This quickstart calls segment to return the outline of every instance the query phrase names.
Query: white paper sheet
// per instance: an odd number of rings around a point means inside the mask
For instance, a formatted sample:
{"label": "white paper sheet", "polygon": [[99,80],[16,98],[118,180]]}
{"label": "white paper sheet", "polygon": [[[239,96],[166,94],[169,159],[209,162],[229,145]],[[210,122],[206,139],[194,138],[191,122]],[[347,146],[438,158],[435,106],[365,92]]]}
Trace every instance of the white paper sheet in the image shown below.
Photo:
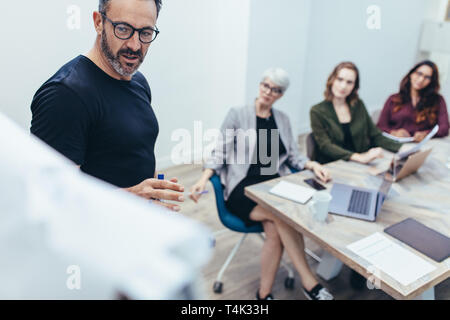
{"label": "white paper sheet", "polygon": [[285,181],[281,181],[269,191],[270,193],[286,199],[294,201],[303,204],[307,202],[314,194],[315,190],[292,183]]}
{"label": "white paper sheet", "polygon": [[419,143],[410,149],[406,151],[402,152],[398,152],[395,156],[398,158],[396,159],[401,159],[405,158],[414,153],[420,150],[429,140],[435,136],[439,129],[439,125],[435,125],[435,126],[423,140]]}
{"label": "white paper sheet", "polygon": [[387,274],[405,286],[406,286],[421,278],[436,269],[433,265],[429,263],[425,260],[404,248],[381,233],[374,233],[374,234],[347,246],[348,249],[365,259],[375,267]]}
{"label": "white paper sheet", "polygon": [[383,132],[383,136],[384,136],[390,139],[401,143],[405,143],[412,142],[414,141],[414,137],[397,137],[385,132]]}

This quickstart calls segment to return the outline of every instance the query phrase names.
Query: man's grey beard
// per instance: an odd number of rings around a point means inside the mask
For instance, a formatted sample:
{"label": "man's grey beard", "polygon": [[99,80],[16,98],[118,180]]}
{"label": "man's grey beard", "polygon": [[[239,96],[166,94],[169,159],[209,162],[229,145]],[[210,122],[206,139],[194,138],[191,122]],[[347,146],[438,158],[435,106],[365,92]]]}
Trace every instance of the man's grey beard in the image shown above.
{"label": "man's grey beard", "polygon": [[134,70],[130,72],[124,69],[120,61],[120,54],[124,52],[121,50],[118,51],[117,55],[114,55],[107,41],[105,30],[104,29],[102,33],[101,44],[101,48],[103,53],[114,70],[119,74],[124,77],[128,77],[133,76],[137,73],[138,69],[143,61],[143,56],[139,57],[139,62]]}

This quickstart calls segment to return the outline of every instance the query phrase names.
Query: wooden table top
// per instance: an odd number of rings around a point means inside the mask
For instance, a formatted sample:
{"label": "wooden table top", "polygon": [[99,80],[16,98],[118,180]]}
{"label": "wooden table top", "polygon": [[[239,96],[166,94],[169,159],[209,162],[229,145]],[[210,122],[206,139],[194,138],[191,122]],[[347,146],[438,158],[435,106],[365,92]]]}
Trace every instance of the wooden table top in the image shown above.
{"label": "wooden table top", "polygon": [[[450,233],[450,167],[450,137],[440,139],[433,139],[426,144],[426,148],[433,147],[432,152],[422,167],[415,173],[393,184],[375,223],[336,215],[329,214],[326,222],[318,222],[313,219],[306,206],[269,194],[269,190],[280,181],[283,180],[307,186],[302,180],[313,177],[313,173],[308,170],[255,185],[245,188],[245,195],[260,205],[274,213],[306,236],[312,239],[349,267],[368,277],[378,280],[381,289],[396,299],[412,299],[450,277],[450,258],[438,263],[394,238],[383,232],[385,228],[408,218],[412,218],[437,231],[449,237]],[[388,275],[382,272],[376,275],[367,271],[371,264],[348,249],[348,245],[377,232],[380,232],[393,241],[417,255],[436,267],[434,271],[409,285],[404,286]],[[378,189],[383,178],[369,174],[374,168],[387,167],[393,154],[386,153],[386,157],[370,165],[364,165],[353,162],[337,161],[326,165],[334,179],[326,185],[329,191],[333,183],[344,183],[356,186]]]}

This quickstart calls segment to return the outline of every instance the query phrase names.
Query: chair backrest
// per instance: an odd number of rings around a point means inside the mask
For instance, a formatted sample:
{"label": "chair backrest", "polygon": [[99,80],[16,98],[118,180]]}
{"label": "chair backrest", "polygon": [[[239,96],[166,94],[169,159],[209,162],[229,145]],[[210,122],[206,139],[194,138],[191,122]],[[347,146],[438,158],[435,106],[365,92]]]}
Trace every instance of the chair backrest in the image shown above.
{"label": "chair backrest", "polygon": [[374,113],[373,111],[371,117],[373,122],[376,124],[374,125],[376,125],[378,121],[382,110],[381,109],[377,109],[379,110],[375,110]]}
{"label": "chair backrest", "polygon": [[310,160],[314,161],[315,159],[316,147],[316,143],[314,138],[313,133],[309,133],[307,137],[306,138],[306,144],[307,156]]}
{"label": "chair backrest", "polygon": [[217,211],[218,209],[219,218],[224,226],[231,230],[238,232],[247,233],[258,233],[263,232],[262,224],[260,223],[247,227],[243,221],[238,217],[234,215],[227,209],[225,205],[225,201],[223,195],[223,187],[221,183],[219,175],[214,175],[209,179],[213,185],[215,195],[216,199]]}

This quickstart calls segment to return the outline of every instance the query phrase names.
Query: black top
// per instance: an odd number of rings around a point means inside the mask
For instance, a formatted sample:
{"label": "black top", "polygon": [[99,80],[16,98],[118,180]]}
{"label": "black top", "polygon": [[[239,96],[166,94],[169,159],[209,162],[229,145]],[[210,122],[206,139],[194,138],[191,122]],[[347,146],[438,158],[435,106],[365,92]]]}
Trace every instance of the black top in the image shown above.
{"label": "black top", "polygon": [[[244,191],[245,187],[259,183],[279,177],[278,171],[279,157],[287,152],[284,145],[281,140],[281,137],[278,138],[278,149],[274,146],[275,150],[275,154],[272,156],[271,130],[278,128],[272,115],[268,119],[257,117],[256,121],[257,137],[257,145],[254,154],[254,158],[245,178],[234,188],[225,204],[230,212],[242,219],[246,226],[250,226],[259,223],[250,219],[249,215],[253,209],[257,204],[245,196]],[[262,158],[259,153],[260,147],[260,140],[263,147],[262,153],[263,157]],[[267,173],[260,170],[264,168],[274,168]],[[266,145],[259,139],[265,136]],[[267,159],[263,160],[265,156]]]}
{"label": "black top", "polygon": [[344,143],[343,148],[350,151],[355,151],[352,136],[350,129],[350,123],[341,123],[343,131],[344,131]]}
{"label": "black top", "polygon": [[[261,176],[262,174],[261,169],[270,167],[275,168],[275,172],[271,173],[275,175],[277,172],[279,158],[281,155],[286,153],[285,147],[281,140],[278,132],[278,141],[279,147],[275,151],[279,153],[272,156],[271,130],[278,130],[277,125],[272,114],[269,118],[256,117],[257,125],[256,127],[257,131],[257,143],[253,157],[254,158],[247,174],[247,177],[252,176]],[[260,139],[264,136],[266,141],[266,146],[263,146],[261,152],[263,156],[261,159],[260,149]],[[265,156],[271,160],[268,163],[268,159],[264,159]],[[276,163],[272,165],[272,161],[275,161]]]}
{"label": "black top", "polygon": [[159,129],[157,120],[151,106],[151,90],[145,78],[139,71],[130,81],[116,80],[108,75],[86,57],[80,55],[65,65],[38,90],[33,99],[31,107],[32,115],[31,132],[35,135],[80,166],[82,171],[119,187],[123,188],[136,185],[148,178],[154,178],[155,162],[154,148]]}

